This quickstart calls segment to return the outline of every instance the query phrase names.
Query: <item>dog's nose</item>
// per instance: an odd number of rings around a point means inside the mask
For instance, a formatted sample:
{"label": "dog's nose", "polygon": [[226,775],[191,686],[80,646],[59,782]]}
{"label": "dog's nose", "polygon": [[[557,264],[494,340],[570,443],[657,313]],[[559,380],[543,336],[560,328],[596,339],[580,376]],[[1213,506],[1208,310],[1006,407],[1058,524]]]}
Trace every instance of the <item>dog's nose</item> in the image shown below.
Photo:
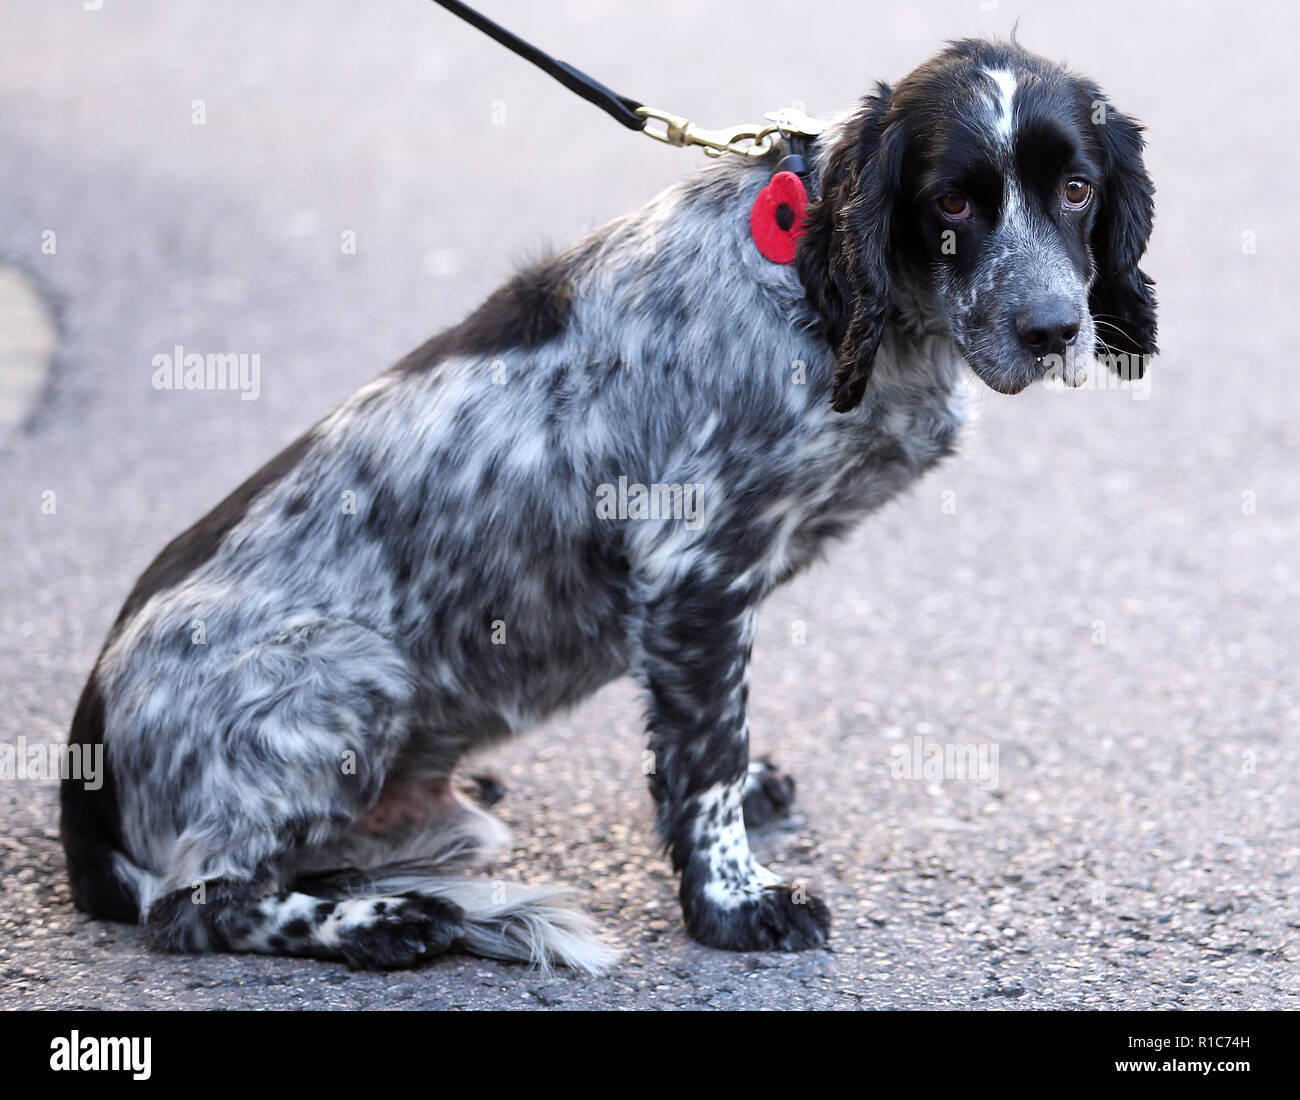
{"label": "dog's nose", "polygon": [[1016,315],[1015,322],[1016,331],[1022,345],[1034,355],[1061,354],[1067,346],[1073,343],[1079,331],[1079,313],[1075,306],[1064,298],[1057,297],[1037,300],[1029,304]]}

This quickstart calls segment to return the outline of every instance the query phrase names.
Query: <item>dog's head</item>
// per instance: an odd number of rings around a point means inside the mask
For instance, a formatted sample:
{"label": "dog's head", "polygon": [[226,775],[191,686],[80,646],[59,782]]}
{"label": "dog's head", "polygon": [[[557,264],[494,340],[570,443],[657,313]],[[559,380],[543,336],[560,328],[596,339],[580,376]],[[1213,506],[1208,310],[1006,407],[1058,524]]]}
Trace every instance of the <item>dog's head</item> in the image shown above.
{"label": "dog's head", "polygon": [[1016,45],[967,40],[956,43],[891,89],[882,84],[834,138],[797,252],[798,271],[838,358],[832,405],[845,412],[861,402],[884,328],[903,287],[944,324],[974,373],[999,392],[1015,393],[1051,373],[1077,384],[1096,353],[1128,378],[1142,377],[1145,357],[1155,353],[1156,319],[1151,280],[1137,267],[1151,233],[1154,189],[1144,167],[1140,126],[1107,103],[1097,86]]}

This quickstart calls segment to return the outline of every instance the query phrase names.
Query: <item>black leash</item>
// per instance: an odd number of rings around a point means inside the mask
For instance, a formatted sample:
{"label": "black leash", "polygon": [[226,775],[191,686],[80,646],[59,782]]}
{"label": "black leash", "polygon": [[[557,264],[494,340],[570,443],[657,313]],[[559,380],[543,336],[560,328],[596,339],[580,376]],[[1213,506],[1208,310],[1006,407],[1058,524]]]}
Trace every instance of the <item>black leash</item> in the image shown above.
{"label": "black leash", "polygon": [[[804,181],[809,169],[808,148],[826,126],[794,108],[767,113],[768,123],[743,124],[722,130],[706,130],[682,117],[646,105],[616,93],[572,65],[556,59],[457,0],[433,1],[539,68],[629,129],[638,130],[659,141],[676,146],[699,145],[708,156],[719,157],[728,153],[753,159],[772,153],[777,136],[785,140],[784,153],[766,187],[757,194],[750,212],[750,232],[755,245],[765,258],[781,265],[795,261],[797,239],[804,233],[808,196]],[[663,124],[663,130],[650,126],[651,119]]]}
{"label": "black leash", "polygon": [[458,0],[432,0],[436,3],[484,33],[519,56],[532,63],[587,101],[600,108],[626,127],[636,130],[644,130],[649,119],[645,116],[637,113],[644,105],[638,101],[618,94],[567,62],[559,61]]}
{"label": "black leash", "polygon": [[[775,136],[780,135],[788,141],[790,154],[782,163],[785,168],[801,176],[808,170],[804,150],[824,129],[824,124],[793,108],[767,113],[768,123],[747,123],[720,130],[703,129],[686,119],[618,94],[569,63],[559,61],[458,0],[432,0],[516,54],[535,65],[581,97],[604,111],[627,128],[641,131],[656,140],[675,146],[697,145],[703,147],[706,154],[715,157],[728,153],[757,158],[771,151]],[[649,126],[651,120],[663,123],[663,129]]]}

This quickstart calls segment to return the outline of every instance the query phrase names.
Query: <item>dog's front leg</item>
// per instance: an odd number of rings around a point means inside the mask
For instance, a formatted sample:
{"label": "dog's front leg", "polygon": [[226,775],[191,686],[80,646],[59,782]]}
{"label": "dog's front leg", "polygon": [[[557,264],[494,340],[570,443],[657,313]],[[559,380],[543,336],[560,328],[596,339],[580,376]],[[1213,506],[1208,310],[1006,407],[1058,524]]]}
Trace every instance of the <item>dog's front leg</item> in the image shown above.
{"label": "dog's front leg", "polygon": [[783,883],[751,857],[742,805],[748,778],[748,733],[746,715],[749,660],[758,595],[696,579],[648,603],[644,620],[640,675],[648,694],[648,721],[652,758],[651,787],[675,869],[681,872],[680,894],[687,928],[694,938],[712,946],[734,950],[799,950],[824,943],[829,929],[829,914],[823,902]]}

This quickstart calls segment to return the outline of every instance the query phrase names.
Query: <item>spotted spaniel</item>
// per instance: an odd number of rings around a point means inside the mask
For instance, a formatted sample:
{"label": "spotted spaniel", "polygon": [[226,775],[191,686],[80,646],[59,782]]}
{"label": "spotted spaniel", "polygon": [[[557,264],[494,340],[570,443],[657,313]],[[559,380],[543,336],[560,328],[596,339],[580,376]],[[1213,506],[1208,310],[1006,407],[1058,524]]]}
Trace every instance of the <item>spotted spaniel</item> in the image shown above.
{"label": "spotted spaniel", "polygon": [[[1095,85],[1012,43],[960,42],[834,122],[809,151],[806,180],[810,201],[794,264],[773,263],[755,247],[748,216],[783,150],[760,162],[725,157],[574,247],[515,276],[471,315],[365,386],[164,549],[128,595],[76,709],[71,740],[104,746],[108,778],[99,790],[64,783],[62,829],[76,905],[96,916],[143,923],[161,949],[277,952],[344,959],[358,967],[401,967],[449,949],[598,971],[615,957],[589,920],[551,888],[505,888],[458,874],[455,862],[503,839],[503,828],[452,783],[461,757],[536,723],[626,673],[644,688],[653,771],[649,780],[691,936],[716,948],[800,950],[826,941],[831,917],[821,901],[792,890],[752,858],[745,828],[783,808],[793,787],[778,771],[749,762],[746,709],[750,650],[759,603],[839,536],[955,448],[966,371],[1010,394],[1052,373],[1075,385],[1098,359],[1136,378],[1155,349],[1155,299],[1139,264],[1151,231],[1153,204],[1138,125],[1107,103]],[[611,503],[610,486],[675,487],[658,514]],[[699,509],[676,508],[689,489]]]}

